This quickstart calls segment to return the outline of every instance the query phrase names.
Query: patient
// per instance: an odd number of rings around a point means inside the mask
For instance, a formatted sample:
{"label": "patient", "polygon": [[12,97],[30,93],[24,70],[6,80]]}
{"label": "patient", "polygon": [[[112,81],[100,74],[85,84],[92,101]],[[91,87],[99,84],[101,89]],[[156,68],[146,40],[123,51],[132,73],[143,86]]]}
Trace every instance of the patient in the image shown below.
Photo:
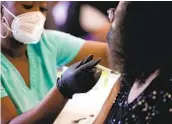
{"label": "patient", "polygon": [[[115,16],[112,21],[112,25],[107,37],[107,41],[109,45],[110,49],[111,62],[114,70],[121,72],[121,76],[117,83],[112,90],[100,113],[95,122],[97,124],[103,123],[106,124],[171,124],[172,122],[172,47],[172,37],[171,33],[172,27],[172,18],[171,14],[172,10],[172,3],[166,2],[120,2],[115,12],[116,13],[110,13],[111,20]],[[120,91],[117,97],[114,95],[116,91],[116,86],[120,85]]]}

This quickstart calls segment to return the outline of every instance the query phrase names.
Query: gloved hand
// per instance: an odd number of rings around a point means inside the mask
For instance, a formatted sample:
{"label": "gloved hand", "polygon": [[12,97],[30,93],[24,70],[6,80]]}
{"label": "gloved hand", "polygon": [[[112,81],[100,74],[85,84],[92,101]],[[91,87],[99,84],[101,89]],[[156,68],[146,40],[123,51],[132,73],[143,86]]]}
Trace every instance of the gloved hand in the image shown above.
{"label": "gloved hand", "polygon": [[61,78],[58,78],[57,81],[57,87],[61,93],[62,93],[64,97],[68,98],[72,98],[73,94],[78,93],[84,93],[89,91],[97,82],[101,75],[101,71],[97,72],[97,69],[95,67],[101,60],[102,59],[93,60],[93,55],[90,55],[85,59],[72,65],[62,74]]}

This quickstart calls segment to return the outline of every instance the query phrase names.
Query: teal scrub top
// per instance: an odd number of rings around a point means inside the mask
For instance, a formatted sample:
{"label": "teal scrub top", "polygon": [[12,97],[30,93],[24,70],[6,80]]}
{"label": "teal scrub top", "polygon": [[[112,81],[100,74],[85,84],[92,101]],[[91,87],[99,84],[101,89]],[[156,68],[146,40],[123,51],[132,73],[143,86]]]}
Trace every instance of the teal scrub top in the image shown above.
{"label": "teal scrub top", "polygon": [[29,63],[30,77],[30,88],[26,86],[24,80],[20,74],[17,70],[7,58],[1,53],[1,74],[1,83],[0,90],[1,98],[7,96],[9,96],[13,102],[16,108],[18,113],[20,114],[29,110],[37,105],[45,96],[51,88],[55,85],[56,85],[57,73],[57,68],[61,66],[65,65],[70,62],[75,58],[83,44],[84,44],[84,40],[62,32],[50,30],[45,30],[42,35],[41,39],[39,40],[41,41],[36,44],[31,44],[27,45],[27,51]]}

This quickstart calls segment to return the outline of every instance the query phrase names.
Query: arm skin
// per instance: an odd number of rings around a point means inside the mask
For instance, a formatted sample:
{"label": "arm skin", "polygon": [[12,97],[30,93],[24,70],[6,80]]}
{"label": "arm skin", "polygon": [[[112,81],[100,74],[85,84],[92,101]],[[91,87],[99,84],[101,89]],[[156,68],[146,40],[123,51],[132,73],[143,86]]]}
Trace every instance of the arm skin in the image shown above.
{"label": "arm skin", "polygon": [[86,41],[82,47],[81,48],[79,52],[72,62],[67,65],[68,66],[81,60],[88,56],[88,55],[93,54],[95,59],[98,58],[102,58],[101,62],[99,63],[102,65],[106,67],[109,67],[108,60],[108,47],[107,43],[92,41]]}
{"label": "arm skin", "polygon": [[108,115],[111,108],[115,99],[116,98],[118,93],[120,89],[120,79],[119,77],[116,83],[115,83],[110,93],[103,106],[96,119],[94,122],[94,124],[103,124],[107,116]]}
{"label": "arm skin", "polygon": [[34,108],[20,115],[18,115],[16,109],[14,105],[9,97],[5,97],[1,98],[1,120],[1,124],[42,124],[53,123],[65,105],[68,100],[69,99],[65,99],[61,93],[60,93],[56,87],[55,87],[50,90],[46,97],[41,101],[39,105],[38,105]]}

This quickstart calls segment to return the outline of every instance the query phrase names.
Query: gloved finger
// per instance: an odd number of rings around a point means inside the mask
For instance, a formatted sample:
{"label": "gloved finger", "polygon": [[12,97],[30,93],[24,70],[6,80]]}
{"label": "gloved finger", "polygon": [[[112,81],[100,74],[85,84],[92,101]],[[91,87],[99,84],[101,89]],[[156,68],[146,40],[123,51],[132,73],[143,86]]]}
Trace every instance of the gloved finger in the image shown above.
{"label": "gloved finger", "polygon": [[96,66],[101,60],[102,59],[95,59],[97,60],[92,60],[89,62],[79,67],[77,71],[79,73],[84,71],[88,71],[92,70],[92,68]]}
{"label": "gloved finger", "polygon": [[95,67],[96,65],[100,63],[101,59],[101,58],[97,59],[96,59],[89,62],[84,65],[86,69],[91,69]]}
{"label": "gloved finger", "polygon": [[102,70],[96,67],[92,67],[94,68],[89,71],[90,72],[93,74],[95,74],[101,71],[102,71]]}
{"label": "gloved finger", "polygon": [[98,64],[100,63],[101,59],[101,58],[97,59],[96,59],[89,62],[84,65],[86,69],[87,68],[92,69],[93,68]]}
{"label": "gloved finger", "polygon": [[92,60],[94,56],[93,55],[89,55],[83,62],[82,64],[84,64]]}
{"label": "gloved finger", "polygon": [[102,72],[103,71],[100,71],[94,74],[95,82],[98,82],[99,78],[100,79]]}
{"label": "gloved finger", "polygon": [[93,55],[90,55],[81,61],[79,63],[76,68],[77,68],[86,63],[92,60],[93,59]]}
{"label": "gloved finger", "polygon": [[89,69],[90,72],[95,73],[97,72],[97,68],[95,67],[93,67],[90,71]]}
{"label": "gloved finger", "polygon": [[[98,81],[99,80],[102,73],[102,71],[100,71],[96,73],[89,75],[91,76],[90,80],[91,79],[86,85],[85,83],[86,86],[84,87],[88,87],[86,88],[90,89],[95,86]],[[88,76],[88,78],[89,78],[89,77]]]}
{"label": "gloved finger", "polygon": [[102,73],[102,70],[98,68],[94,67],[90,72],[90,74],[95,76],[95,78],[98,73]]}
{"label": "gloved finger", "polygon": [[95,76],[93,75],[96,74],[98,71],[96,67],[91,68],[93,69],[88,69],[88,68],[78,71],[78,74],[82,74],[82,75],[87,77],[91,76]]}

